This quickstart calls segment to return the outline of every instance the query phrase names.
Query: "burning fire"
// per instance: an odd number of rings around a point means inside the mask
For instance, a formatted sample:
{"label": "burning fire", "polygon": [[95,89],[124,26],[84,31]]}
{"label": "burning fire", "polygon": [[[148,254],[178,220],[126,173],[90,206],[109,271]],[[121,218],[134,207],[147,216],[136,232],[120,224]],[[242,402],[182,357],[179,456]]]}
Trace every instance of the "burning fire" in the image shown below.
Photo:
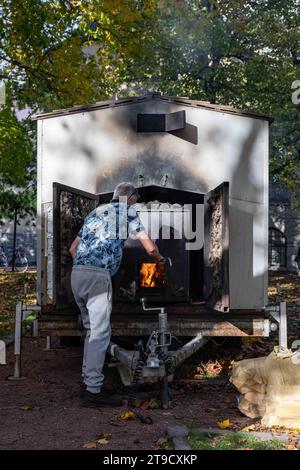
{"label": "burning fire", "polygon": [[140,270],[140,286],[143,288],[151,288],[155,287],[157,288],[161,288],[165,286],[165,270],[164,266],[158,266],[154,263],[142,263]]}

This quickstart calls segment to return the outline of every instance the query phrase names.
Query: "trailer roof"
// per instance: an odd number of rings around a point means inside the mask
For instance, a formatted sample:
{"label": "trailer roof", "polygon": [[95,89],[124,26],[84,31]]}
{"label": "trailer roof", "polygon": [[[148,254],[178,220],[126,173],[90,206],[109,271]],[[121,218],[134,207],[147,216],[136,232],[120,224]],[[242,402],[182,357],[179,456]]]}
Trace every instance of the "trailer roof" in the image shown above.
{"label": "trailer roof", "polygon": [[266,120],[270,123],[274,122],[274,118],[268,115],[259,114],[248,110],[237,109],[230,106],[215,104],[205,101],[192,100],[185,97],[165,96],[158,93],[150,93],[143,96],[135,97],[128,97],[105,101],[96,102],[95,104],[79,105],[69,108],[54,110],[50,112],[39,113],[32,116],[32,120],[46,119],[50,118],[91,111],[121,106],[154,100],[159,100],[179,105],[180,106],[187,106],[205,109],[214,111],[242,116],[250,117],[262,120]]}

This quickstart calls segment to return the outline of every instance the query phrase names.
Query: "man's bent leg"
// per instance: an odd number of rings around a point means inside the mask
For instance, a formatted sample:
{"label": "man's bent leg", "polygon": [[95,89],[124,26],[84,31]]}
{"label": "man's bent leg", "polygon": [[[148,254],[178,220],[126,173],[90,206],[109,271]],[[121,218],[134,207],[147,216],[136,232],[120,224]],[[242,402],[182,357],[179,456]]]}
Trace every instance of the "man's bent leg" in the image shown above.
{"label": "man's bent leg", "polygon": [[110,319],[112,307],[112,290],[110,277],[99,272],[95,273],[95,277],[89,291],[87,306],[89,316],[90,328],[90,334],[86,345],[85,364],[85,383],[89,392],[94,393],[99,393],[102,386],[104,377],[102,372],[104,364],[106,352],[109,345],[111,334],[111,330]]}
{"label": "man's bent leg", "polygon": [[88,344],[90,333],[90,325],[88,311],[85,304],[85,300],[82,296],[82,285],[83,281],[82,276],[82,272],[77,272],[73,270],[71,276],[71,286],[75,300],[79,309],[81,314],[82,324],[86,332],[84,343],[83,355],[82,370],[82,376],[83,382],[85,378],[86,360],[87,343]]}

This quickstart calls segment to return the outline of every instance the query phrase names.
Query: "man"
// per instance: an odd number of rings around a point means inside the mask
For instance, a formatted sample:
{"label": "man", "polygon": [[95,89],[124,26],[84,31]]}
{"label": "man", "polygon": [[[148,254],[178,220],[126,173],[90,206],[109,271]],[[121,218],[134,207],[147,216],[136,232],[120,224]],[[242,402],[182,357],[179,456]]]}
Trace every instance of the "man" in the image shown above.
{"label": "man", "polygon": [[71,284],[74,297],[81,313],[83,325],[86,330],[82,370],[84,389],[81,400],[84,407],[121,405],[120,402],[112,397],[104,398],[101,392],[104,377],[102,373],[106,352],[109,345],[111,334],[110,318],[112,307],[112,291],[111,276],[115,274],[120,266],[124,244],[128,236],[134,236],[139,240],[147,252],[158,263],[163,262],[163,258],[154,242],[148,237],[137,213],[132,205],[136,203],[139,197],[138,191],[131,183],[123,182],[116,186],[112,199],[109,204],[99,206],[86,217],[84,224],[71,246],[70,252],[73,258],[73,267],[71,277]]}

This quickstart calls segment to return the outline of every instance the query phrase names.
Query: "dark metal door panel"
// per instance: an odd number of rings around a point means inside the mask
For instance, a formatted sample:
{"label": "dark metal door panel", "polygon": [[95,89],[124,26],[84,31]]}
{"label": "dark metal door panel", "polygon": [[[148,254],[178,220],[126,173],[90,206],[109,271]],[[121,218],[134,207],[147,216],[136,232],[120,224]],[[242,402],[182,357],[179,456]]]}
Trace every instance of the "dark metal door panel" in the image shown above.
{"label": "dark metal door panel", "polygon": [[204,299],[207,306],[216,310],[225,312],[229,310],[230,305],[229,300],[229,182],[224,182],[213,190],[206,194],[204,198]]}
{"label": "dark metal door panel", "polygon": [[76,304],[71,289],[70,278],[72,267],[72,258],[69,252],[70,245],[76,236],[82,225],[86,216],[98,205],[98,196],[84,191],[57,183],[53,183],[53,244],[54,254],[53,277],[53,302],[58,309],[74,307]]}

